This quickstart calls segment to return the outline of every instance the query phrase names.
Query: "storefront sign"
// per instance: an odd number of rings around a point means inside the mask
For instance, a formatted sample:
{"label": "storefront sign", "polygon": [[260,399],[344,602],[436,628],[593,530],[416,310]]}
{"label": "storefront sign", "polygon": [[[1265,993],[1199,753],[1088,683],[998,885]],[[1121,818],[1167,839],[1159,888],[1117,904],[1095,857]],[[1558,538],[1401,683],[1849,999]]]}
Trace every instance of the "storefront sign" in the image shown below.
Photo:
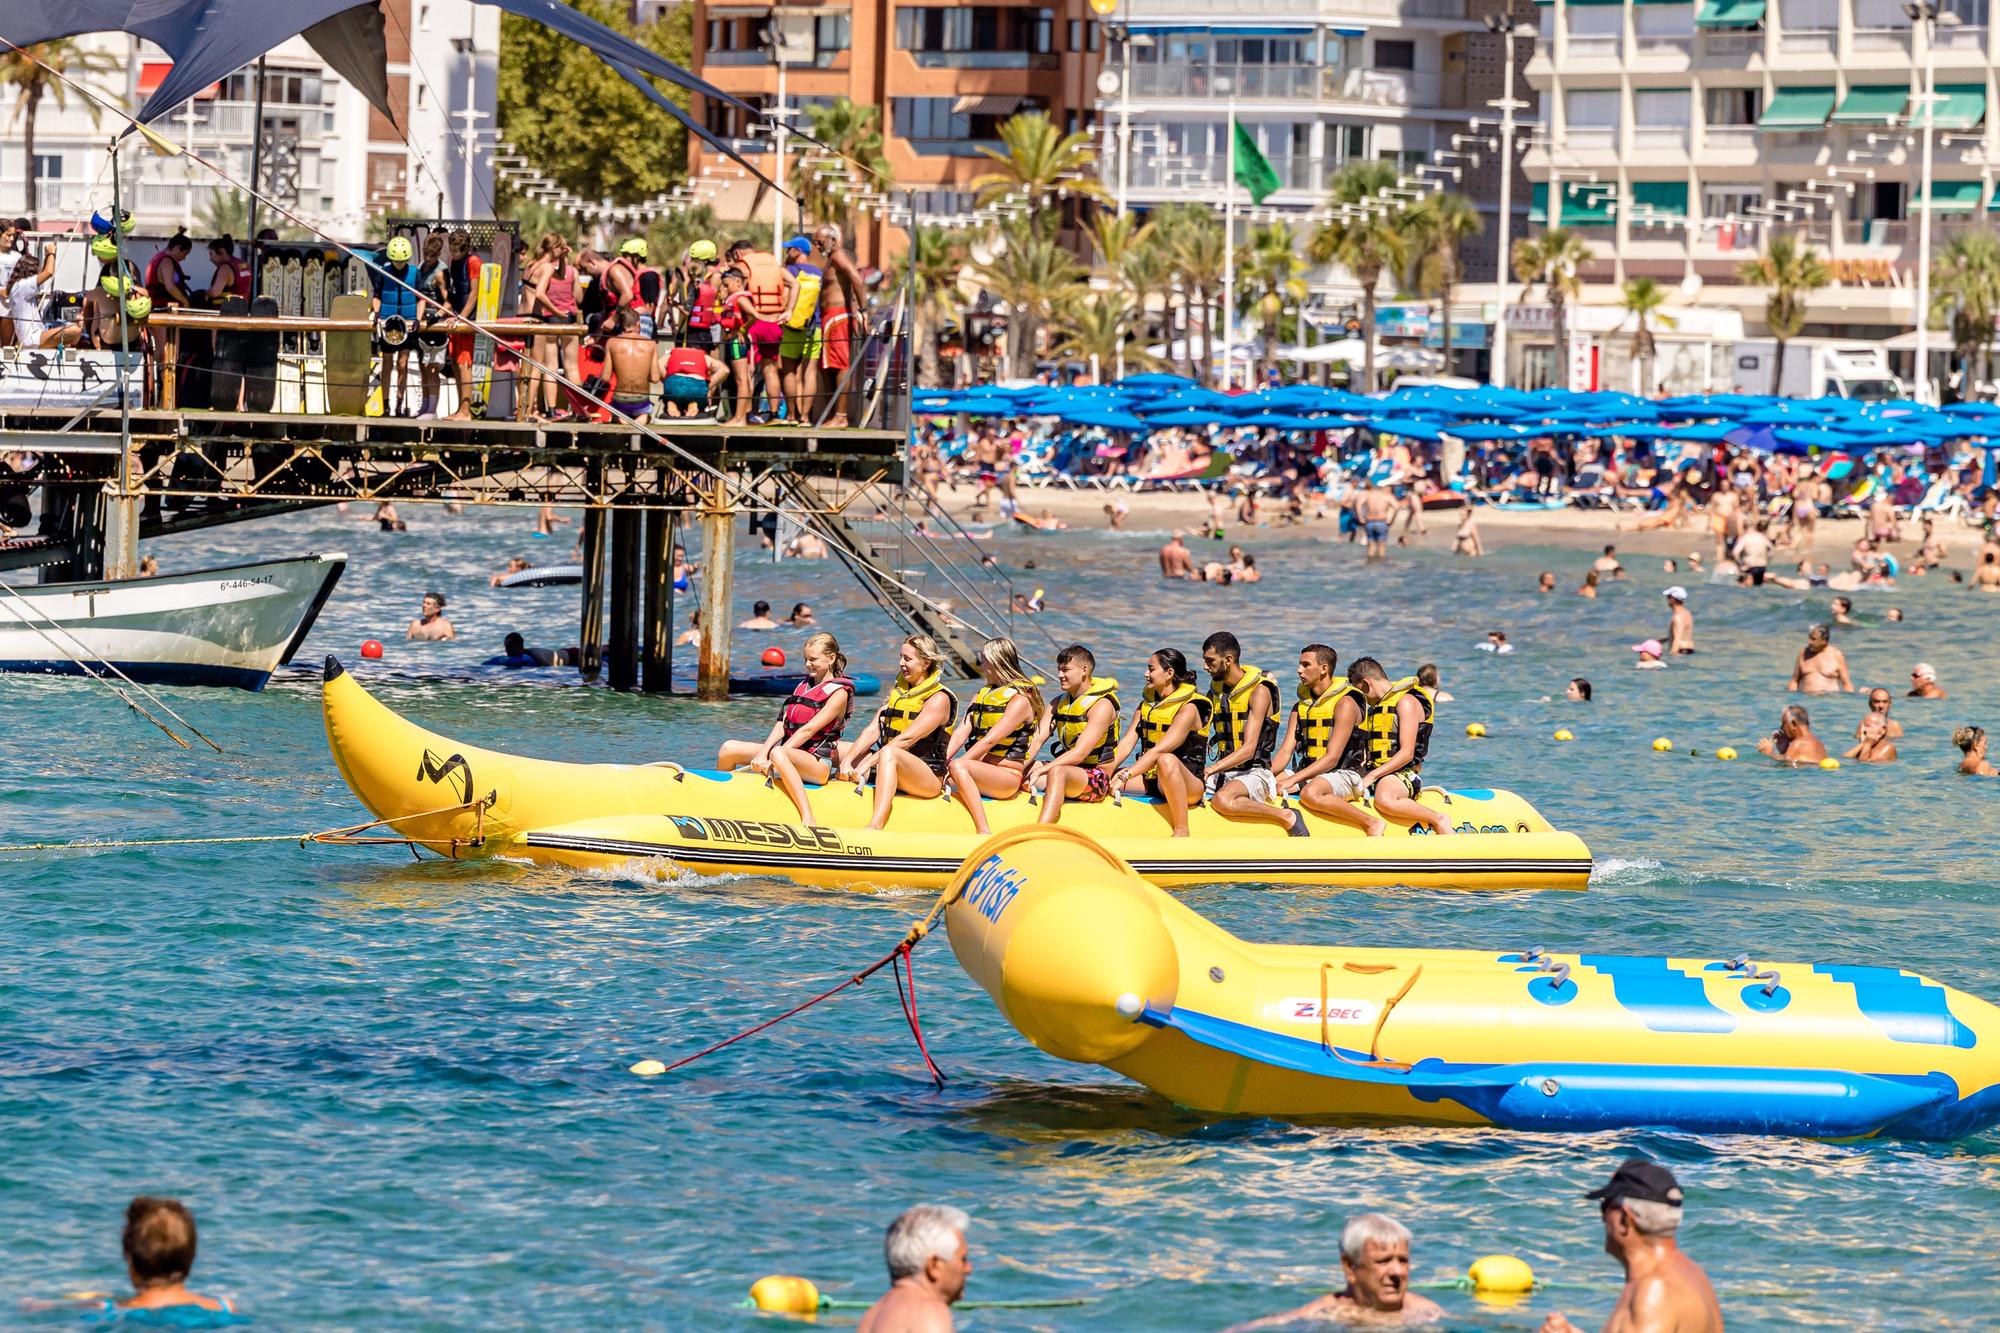
{"label": "storefront sign", "polygon": [[1376,331],[1378,337],[1400,338],[1426,338],[1431,331],[1432,313],[1428,304],[1380,307],[1376,314]]}
{"label": "storefront sign", "polygon": [[1894,269],[1890,260],[1879,258],[1834,258],[1826,261],[1831,280],[1836,283],[1888,284],[1894,281]]}
{"label": "storefront sign", "polygon": [[1569,338],[1568,373],[1568,388],[1573,391],[1584,392],[1596,391],[1599,387],[1597,349],[1588,334],[1570,333]]}
{"label": "storefront sign", "polygon": [[1509,332],[1553,332],[1555,326],[1554,309],[1546,305],[1508,305],[1505,309],[1505,321]]}
{"label": "storefront sign", "polygon": [[[91,406],[118,406],[117,353],[68,349],[32,349],[15,347],[0,349],[0,407],[20,409],[42,408],[75,410]],[[126,355],[127,397],[132,407],[140,407],[144,373],[143,357],[136,353]]]}
{"label": "storefront sign", "polygon": [[[1454,349],[1482,349],[1488,346],[1489,326],[1485,323],[1461,321],[1453,321],[1451,328]],[[1431,348],[1443,348],[1442,329],[1433,328],[1425,337],[1425,346]]]}

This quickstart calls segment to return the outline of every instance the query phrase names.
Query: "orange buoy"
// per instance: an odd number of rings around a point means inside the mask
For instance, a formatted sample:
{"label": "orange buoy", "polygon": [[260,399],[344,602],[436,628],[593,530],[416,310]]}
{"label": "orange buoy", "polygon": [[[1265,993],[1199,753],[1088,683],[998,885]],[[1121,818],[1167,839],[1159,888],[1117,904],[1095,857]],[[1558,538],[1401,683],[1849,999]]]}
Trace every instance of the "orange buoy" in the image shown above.
{"label": "orange buoy", "polygon": [[360,655],[366,659],[381,659],[385,653],[381,641],[370,639],[362,643],[360,647]]}
{"label": "orange buoy", "polygon": [[784,650],[775,646],[766,649],[762,655],[762,664],[767,667],[783,667],[787,660]]}

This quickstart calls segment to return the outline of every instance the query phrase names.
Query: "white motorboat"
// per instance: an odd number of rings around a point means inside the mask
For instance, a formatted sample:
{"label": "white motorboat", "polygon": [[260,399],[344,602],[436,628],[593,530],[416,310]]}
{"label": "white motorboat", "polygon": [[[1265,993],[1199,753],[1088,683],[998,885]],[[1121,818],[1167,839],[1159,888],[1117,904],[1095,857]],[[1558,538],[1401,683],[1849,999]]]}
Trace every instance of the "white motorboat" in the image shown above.
{"label": "white motorboat", "polygon": [[148,684],[228,686],[260,691],[276,668],[292,659],[345,568],[344,553],[299,557],[137,579],[34,585],[0,592],[0,672],[84,675],[108,662],[135,681]]}

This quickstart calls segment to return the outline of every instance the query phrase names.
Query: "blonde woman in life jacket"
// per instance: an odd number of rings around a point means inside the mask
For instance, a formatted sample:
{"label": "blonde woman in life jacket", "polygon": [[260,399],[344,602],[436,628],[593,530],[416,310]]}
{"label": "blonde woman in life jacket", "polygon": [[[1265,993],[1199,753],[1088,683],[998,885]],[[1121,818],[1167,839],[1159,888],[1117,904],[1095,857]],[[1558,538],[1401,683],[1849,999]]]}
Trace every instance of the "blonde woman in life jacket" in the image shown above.
{"label": "blonde woman in life jacket", "polygon": [[839,762],[840,736],[854,699],[854,683],[846,674],[847,661],[832,633],[818,632],[807,638],[802,649],[807,674],[785,701],[770,732],[762,742],[730,740],[721,745],[716,766],[726,772],[743,766],[771,776],[792,800],[804,825],[815,823],[806,791],[806,784],[825,785]]}
{"label": "blonde woman in life jacket", "polygon": [[[1211,704],[1195,687],[1196,676],[1179,650],[1162,648],[1151,655],[1145,670],[1145,689],[1130,726],[1114,757],[1113,790],[1148,795],[1163,804],[1174,838],[1189,837],[1188,811],[1202,799]],[[1127,756],[1143,742],[1143,748],[1127,763]]]}
{"label": "blonde woman in life jacket", "polygon": [[1368,767],[1360,779],[1363,791],[1372,791],[1377,812],[1391,819],[1421,825],[1440,835],[1454,832],[1446,818],[1415,800],[1422,790],[1421,767],[1426,755],[1436,708],[1430,695],[1412,676],[1392,683],[1377,660],[1364,657],[1350,665],[1348,679],[1364,692],[1369,702],[1363,724],[1367,737]]}
{"label": "blonde woman in life jacket", "polygon": [[932,637],[920,634],[907,637],[900,650],[898,675],[890,688],[887,701],[846,752],[849,777],[859,785],[873,775],[876,791],[875,812],[865,828],[878,831],[885,828],[894,798],[899,792],[926,799],[941,795],[948,767],[946,748],[956,713],[956,698],[940,684],[941,653]]}
{"label": "blonde woman in life jacket", "polygon": [[1337,653],[1327,644],[1308,644],[1301,652],[1298,664],[1299,692],[1273,761],[1280,798],[1296,795],[1302,808],[1331,821],[1359,828],[1369,837],[1382,836],[1387,824],[1357,804],[1365,794],[1360,782],[1367,766],[1366,695],[1337,671]]}
{"label": "blonde woman in life jacket", "polygon": [[1004,637],[987,640],[979,651],[980,669],[986,684],[969,702],[947,749],[954,757],[948,768],[953,795],[966,807],[976,831],[983,836],[990,833],[981,797],[1002,800],[1020,795],[1024,785],[1031,744],[1046,709],[1037,688],[1041,681],[1026,675],[1013,640]]}

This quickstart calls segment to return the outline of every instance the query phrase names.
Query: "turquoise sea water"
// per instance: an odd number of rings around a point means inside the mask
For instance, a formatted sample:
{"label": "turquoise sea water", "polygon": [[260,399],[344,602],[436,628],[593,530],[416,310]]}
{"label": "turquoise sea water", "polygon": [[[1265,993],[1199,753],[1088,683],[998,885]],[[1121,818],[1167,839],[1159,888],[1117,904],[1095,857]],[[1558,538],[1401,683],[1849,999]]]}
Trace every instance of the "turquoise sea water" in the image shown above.
{"label": "turquoise sea water", "polygon": [[[1632,1151],[1666,1159],[1690,1191],[1684,1243],[1718,1280],[1731,1329],[1991,1327],[2000,1136],[1943,1145],[1857,1144],[1633,1133],[1579,1137],[1204,1120],[1098,1069],[1055,1062],[1019,1039],[935,940],[917,958],[925,1031],[950,1083],[932,1091],[885,978],[668,1079],[632,1078],[634,1059],[675,1057],[783,1009],[890,947],[928,895],[858,896],[738,877],[676,881],[280,843],[0,858],[7,949],[0,956],[0,1224],[10,1252],[0,1324],[20,1323],[19,1298],[122,1285],[116,1240],[126,1198],[142,1190],[184,1197],[203,1228],[195,1286],[228,1293],[276,1327],[748,1327],[734,1305],[760,1274],[800,1272],[844,1298],[880,1290],[879,1228],[910,1201],[947,1200],[974,1213],[974,1298],[1093,1297],[1081,1309],[966,1313],[968,1330],[1206,1329],[1300,1303],[1335,1280],[1340,1220],[1364,1208],[1390,1211],[1415,1229],[1417,1279],[1450,1277],[1485,1252],[1516,1252],[1562,1283],[1615,1283],[1587,1191]],[[1659,673],[1633,673],[1628,645],[1665,629],[1657,560],[1594,603],[1532,594],[1535,570],[1556,567],[1571,588],[1586,556],[1514,547],[1475,564],[1414,552],[1375,572],[1320,536],[1260,534],[1249,541],[1269,575],[1258,587],[1161,586],[1151,572],[1161,533],[1023,538],[998,547],[1051,592],[1050,631],[1087,640],[1127,679],[1144,651],[1233,627],[1254,659],[1286,675],[1300,641],[1441,666],[1451,693],[1430,771],[1451,785],[1515,787],[1591,843],[1601,867],[1589,894],[1464,895],[1216,886],[1186,897],[1239,935],[1270,940],[1684,953],[1903,965],[2000,999],[2000,896],[1991,877],[1995,785],[1953,777],[1955,724],[2000,724],[2000,693],[1987,666],[1993,603],[1935,578],[1857,597],[1869,626],[1838,632],[1859,680],[1894,687],[1905,762],[1888,771],[1780,772],[1750,751],[1782,706],[1791,656],[1827,595],[1695,587],[1701,656]],[[574,590],[492,592],[484,577],[516,552],[553,563],[569,543],[529,539],[527,510],[448,517],[418,508],[400,537],[326,513],[159,543],[167,567],[344,548],[354,560],[294,671],[261,695],[177,690],[171,700],[230,751],[183,754],[91,684],[0,677],[0,841],[302,832],[362,817],[330,765],[318,716],[317,661],[379,636],[390,655],[360,677],[395,709],[466,742],[569,759],[706,758],[720,735],[761,731],[769,703],[700,706],[476,670],[510,627],[543,644],[571,641]],[[836,567],[764,563],[744,554],[738,596],[812,600],[864,667],[887,674],[894,632]],[[1595,1327],[1612,1293],[1572,1287],[1500,1311],[1446,1292],[1453,1328],[1532,1328],[1553,1307]],[[458,643],[406,646],[400,630],[427,586],[449,593]],[[1848,735],[1864,707],[1853,695],[1810,705],[1828,741]],[[1951,701],[1900,699],[1917,659],[1936,664]],[[1659,734],[1705,751],[1730,742],[1751,758],[1728,765],[1647,748]],[[1564,681],[1581,671],[1598,686],[1594,705],[1563,704]],[[1473,648],[1495,626],[1520,645],[1506,658]]]}

